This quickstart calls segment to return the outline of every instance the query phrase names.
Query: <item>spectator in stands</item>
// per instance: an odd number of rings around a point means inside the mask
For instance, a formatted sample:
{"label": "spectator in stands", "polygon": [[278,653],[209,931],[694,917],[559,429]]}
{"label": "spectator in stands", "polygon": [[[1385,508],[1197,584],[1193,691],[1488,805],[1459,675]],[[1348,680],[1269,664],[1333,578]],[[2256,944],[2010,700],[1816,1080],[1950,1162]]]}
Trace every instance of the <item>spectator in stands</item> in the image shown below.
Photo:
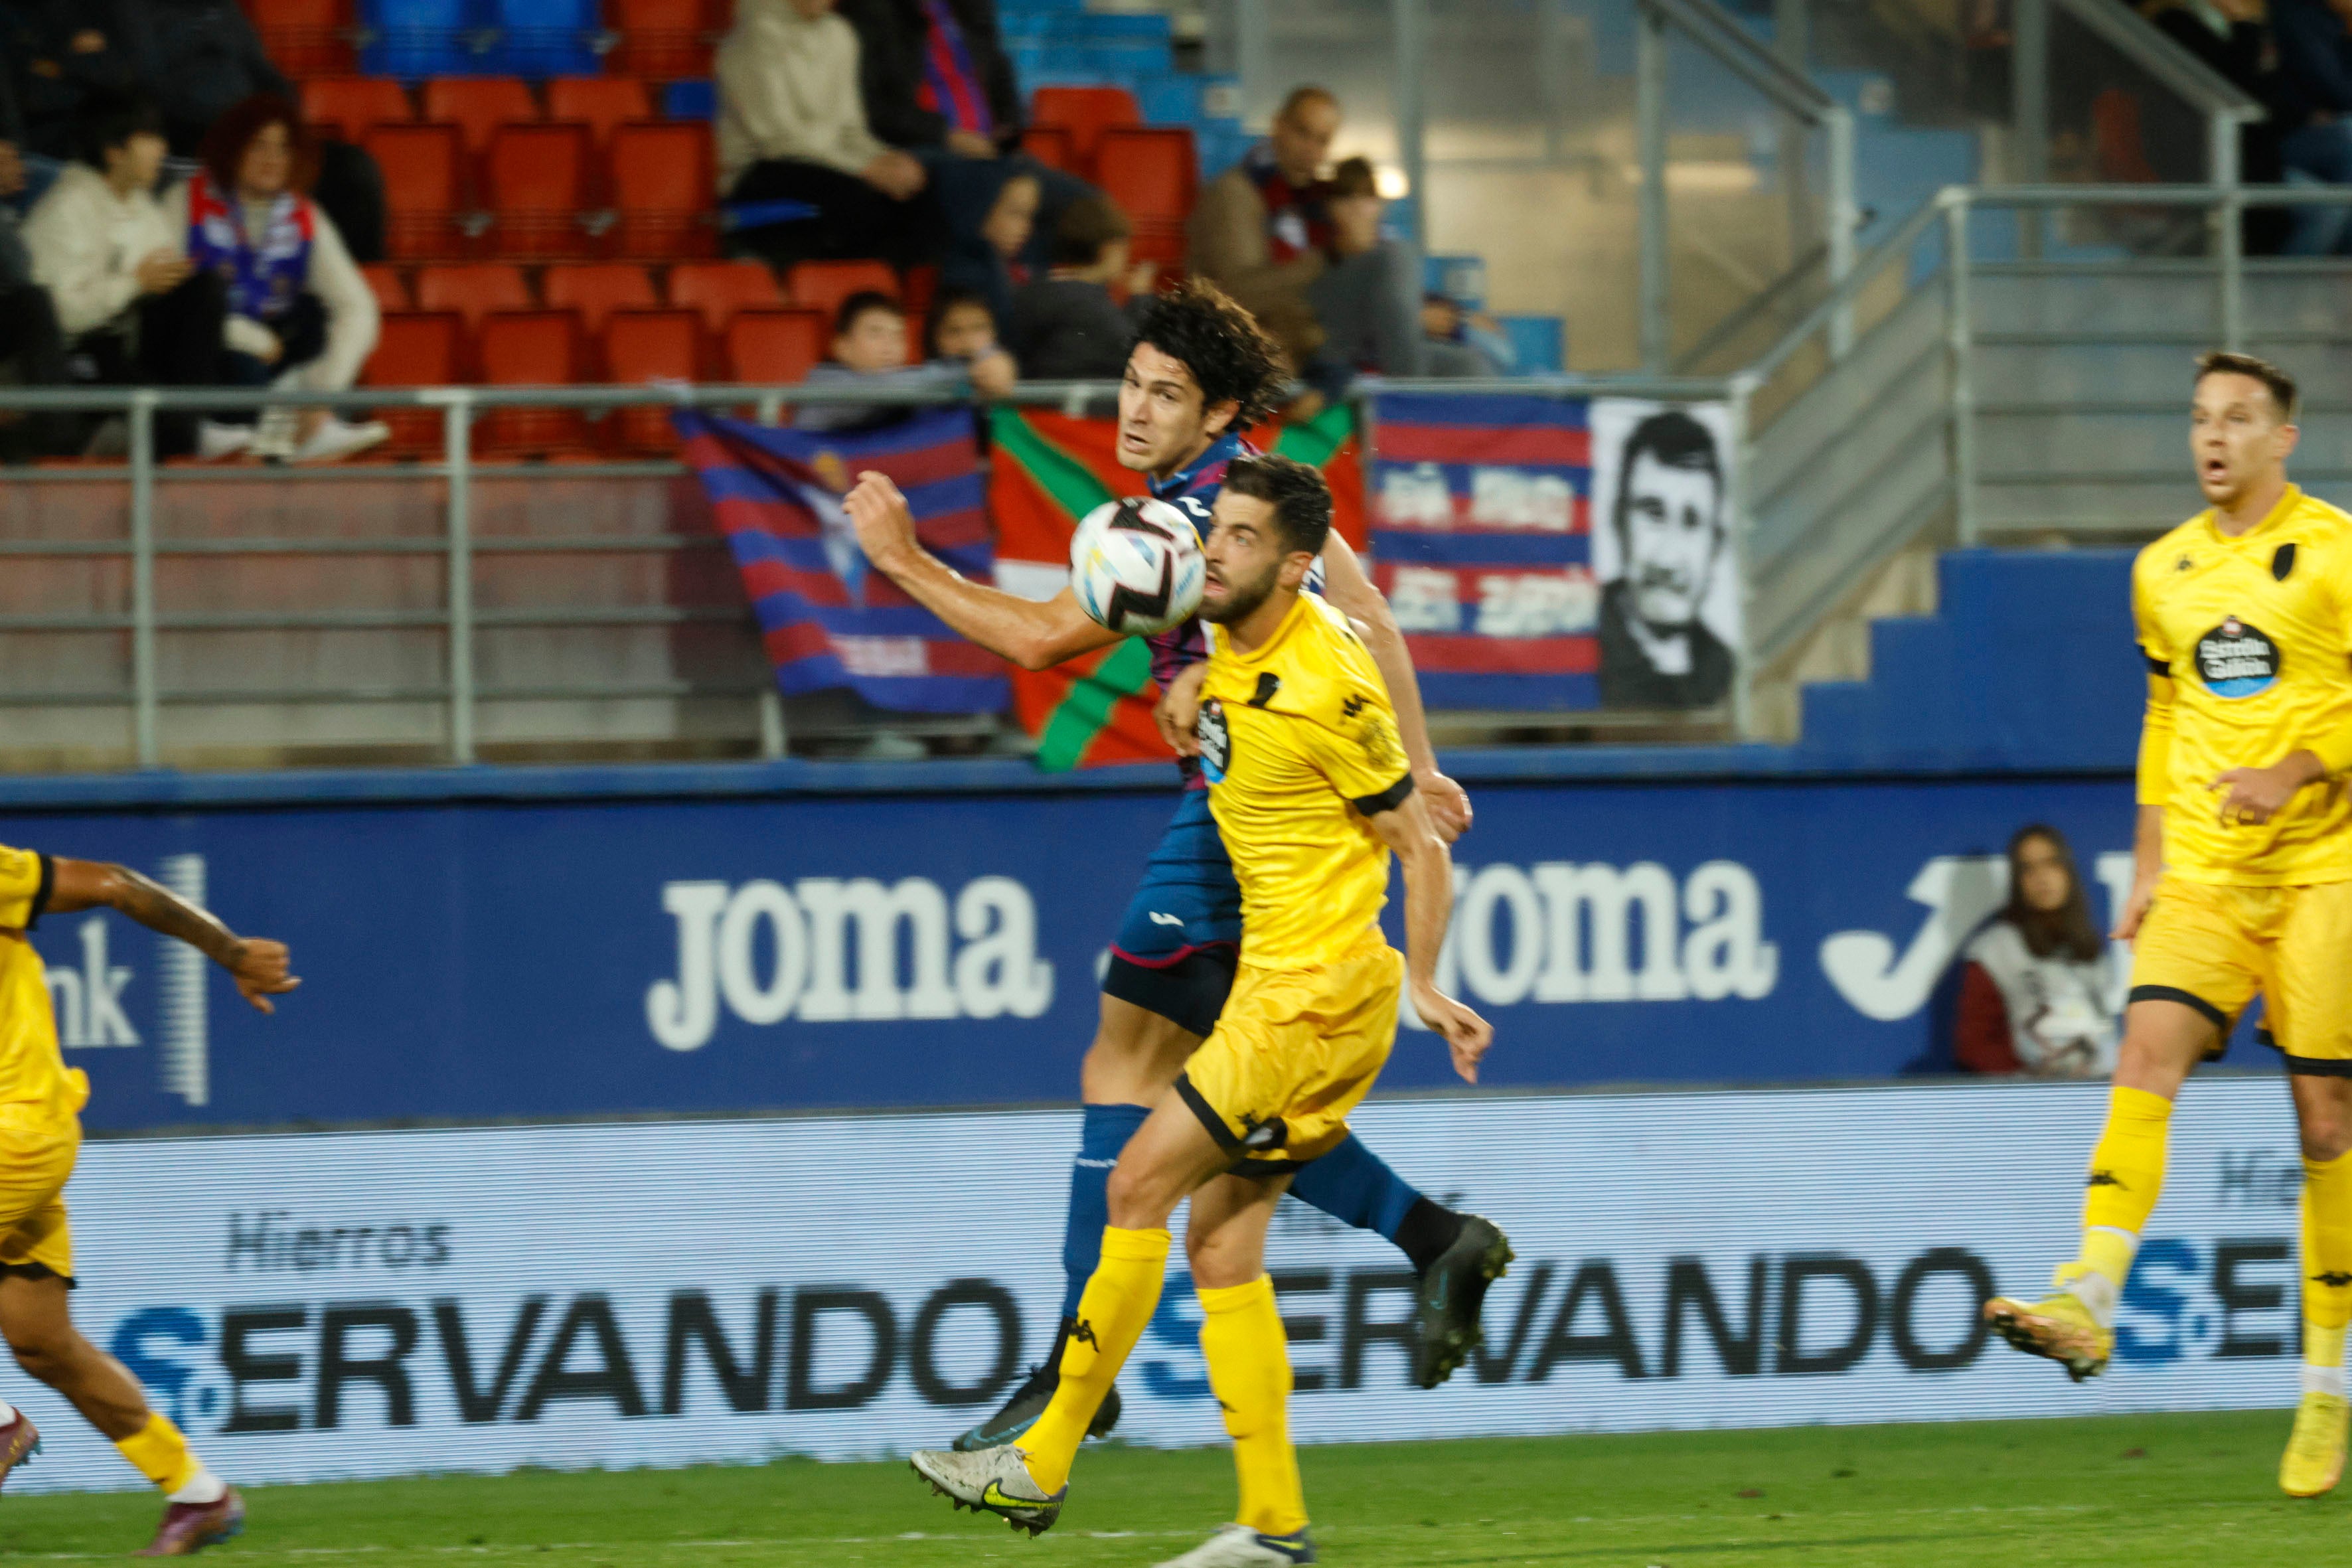
{"label": "spectator in stands", "polygon": [[[1084,182],[1019,153],[1024,113],[1015,76],[1001,44],[994,0],[841,0],[841,13],[859,35],[860,80],[868,122],[880,138],[922,160],[950,244],[976,239],[1012,172],[1023,173],[1038,182],[1046,228],[1067,203],[1090,189]],[[1035,269],[1046,264],[1042,232],[1030,246],[1024,259]]]}
{"label": "spectator in stands", "polygon": [[[226,292],[223,379],[230,384],[320,392],[342,391],[353,385],[378,337],[379,311],[374,294],[349,255],[333,223],[304,193],[315,156],[292,103],[264,93],[232,107],[214,124],[199,171],[167,193],[163,205],[194,267],[218,275]],[[380,422],[347,423],[327,408],[272,409],[260,419],[250,451],[265,458],[314,463],[346,457],[388,439],[389,428]]]}
{"label": "spectator in stands", "polygon": [[[66,168],[29,216],[24,233],[36,280],[48,290],[70,353],[84,363],[86,378],[110,384],[211,385],[219,383],[226,291],[218,275],[193,268],[183,253],[180,235],[152,192],[165,152],[160,111],[151,100],[127,95],[93,98],[85,107],[83,162]],[[159,456],[225,456],[248,445],[251,432],[175,412],[157,415],[154,439]]]}
{"label": "spectator in stands", "polygon": [[118,94],[134,89],[142,77],[115,0],[0,0],[0,68],[6,72],[20,122],[16,139],[22,149],[53,161],[69,161],[79,156],[79,124],[85,103],[95,94]]}
{"label": "spectator in stands", "polygon": [[[2276,104],[2265,100],[2284,168],[2319,184],[2352,184],[2352,31],[2347,31],[2347,18],[2352,18],[2352,0],[2275,0],[2270,22],[2275,34],[2278,60]],[[2291,256],[2352,253],[2352,208],[2311,206],[2292,209],[2293,226],[2283,249]],[[2258,5],[2259,0],[2231,0],[2240,6]]]}
{"label": "spectator in stands", "polygon": [[[178,156],[201,156],[210,129],[229,109],[260,94],[292,100],[295,90],[268,57],[255,30],[235,0],[116,0],[141,83],[161,106],[170,151]],[[361,262],[383,259],[384,196],[381,173],[363,149],[330,139],[318,144],[310,200],[332,218],[350,252]]]}
{"label": "spectator in stands", "polygon": [[[1011,357],[993,350],[968,363],[946,358],[909,366],[907,320],[902,305],[886,294],[866,289],[845,299],[836,313],[830,359],[814,367],[805,384],[812,387],[905,390],[935,393],[943,397],[958,395],[1002,395],[1012,388]],[[910,409],[907,404],[808,403],[798,406],[794,423],[801,427],[825,430],[866,429],[905,417]]]}
{"label": "spectator in stands", "polygon": [[2020,829],[2009,845],[2010,892],[2007,907],[1967,943],[1954,1031],[1955,1056],[1963,1071],[2066,1078],[2105,1078],[2115,1067],[2119,1035],[2106,944],[2091,919],[2086,891],[2067,841],[2054,827],[2037,824]]}
{"label": "spectator in stands", "polygon": [[740,0],[734,26],[716,52],[718,110],[715,131],[722,198],[736,205],[790,200],[814,205],[815,216],[748,227],[738,239],[780,269],[803,260],[877,257],[905,268],[938,254],[935,206],[919,200],[929,181],[920,161],[874,136],[859,94],[858,35],[835,14],[836,0]]}
{"label": "spectator in stands", "polygon": [[[1070,203],[1055,224],[1046,277],[1024,285],[1014,292],[1005,338],[1023,374],[1036,379],[1115,379],[1122,374],[1135,334],[1138,306],[1148,297],[1157,270],[1150,263],[1130,264],[1131,225],[1118,206],[1104,196],[1090,195]],[[1113,297],[1112,287],[1122,282],[1129,289],[1130,306],[1123,310]]]}
{"label": "spectator in stands", "polygon": [[[1284,347],[1297,373],[1326,398],[1339,395],[1359,370],[1412,378],[1431,373],[1430,349],[1420,321],[1422,266],[1417,247],[1379,233],[1382,205],[1369,163],[1353,159],[1344,167],[1344,185],[1321,175],[1322,167],[1341,121],[1340,105],[1328,90],[1310,86],[1295,89],[1276,114],[1268,139],[1202,191],[1190,226],[1191,269],[1216,281],[1254,313]],[[1450,374],[1478,374],[1475,363],[1449,354],[1444,360]]]}
{"label": "spectator in stands", "polygon": [[[67,379],[66,355],[55,310],[47,290],[34,280],[31,259],[21,235],[14,205],[26,186],[26,169],[19,148],[21,125],[5,72],[0,72],[0,380],[35,386],[58,384]],[[0,461],[20,462],[37,456],[62,455],[78,447],[79,417],[61,412],[18,416],[0,412]]]}
{"label": "spectator in stands", "polygon": [[1517,368],[1517,356],[1498,321],[1483,311],[1474,310],[1440,291],[1424,294],[1421,319],[1424,337],[1430,342],[1433,364],[1443,362],[1461,366],[1457,374],[1466,376],[1501,376]]}
{"label": "spectator in stands", "polygon": [[[975,291],[943,286],[932,299],[924,327],[924,352],[931,365],[961,366],[974,396],[991,399],[1007,397],[1019,380],[1020,371],[1013,356],[1000,345],[995,318],[986,300]],[[990,447],[991,426],[984,414],[975,410],[975,436],[984,452]]]}
{"label": "spectator in stands", "polygon": [[[2139,0],[2140,13],[2178,45],[2263,106],[2265,118],[2240,128],[2240,177],[2248,184],[2277,184],[2284,179],[2288,163],[2284,148],[2308,118],[2308,107],[2296,100],[2273,66],[2273,38],[2263,16],[2264,0]],[[2278,253],[2303,222],[2276,208],[2248,208],[2243,222],[2245,248],[2252,254]],[[2162,157],[2167,170],[2201,165],[2203,147],[2183,145]],[[2166,119],[2151,128],[2150,140],[2161,143],[2168,130],[2179,136],[2177,122]],[[2339,209],[2308,209],[2315,216]],[[2101,177],[2115,178],[2116,172],[2102,168]]]}
{"label": "spectator in stands", "polygon": [[979,293],[997,319],[1009,318],[1013,289],[1028,280],[1032,270],[1024,257],[1037,226],[1043,187],[1034,174],[1009,159],[984,166],[981,183],[993,185],[993,194],[976,232],[950,237],[941,270],[942,285]]}

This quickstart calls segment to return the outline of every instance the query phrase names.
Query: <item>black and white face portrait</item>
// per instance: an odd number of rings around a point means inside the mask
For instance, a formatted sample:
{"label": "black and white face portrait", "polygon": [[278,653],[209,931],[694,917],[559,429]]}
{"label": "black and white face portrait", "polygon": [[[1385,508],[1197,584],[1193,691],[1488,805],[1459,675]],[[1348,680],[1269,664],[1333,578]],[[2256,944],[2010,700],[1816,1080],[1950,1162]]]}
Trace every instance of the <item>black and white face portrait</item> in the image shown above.
{"label": "black and white face portrait", "polygon": [[1719,405],[1671,406],[1629,400],[1596,399],[1591,413],[1594,470],[1592,521],[1595,573],[1603,583],[1619,583],[1626,613],[1650,632],[1669,636],[1703,624],[1726,644],[1737,644],[1738,606],[1730,551],[1729,460],[1727,411]]}

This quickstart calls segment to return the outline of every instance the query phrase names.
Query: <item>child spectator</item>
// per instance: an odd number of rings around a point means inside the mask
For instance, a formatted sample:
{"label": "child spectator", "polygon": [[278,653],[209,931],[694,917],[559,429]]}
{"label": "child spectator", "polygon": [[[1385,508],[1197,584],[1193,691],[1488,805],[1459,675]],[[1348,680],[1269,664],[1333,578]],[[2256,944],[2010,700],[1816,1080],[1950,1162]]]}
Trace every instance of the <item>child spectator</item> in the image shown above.
{"label": "child spectator", "polygon": [[[353,384],[378,337],[379,311],[374,295],[345,248],[336,226],[305,193],[315,160],[293,105],[282,98],[262,93],[236,105],[216,122],[206,140],[203,167],[166,195],[164,207],[195,268],[217,275],[226,291],[223,379],[232,384],[319,392],[344,391]],[[351,455],[385,440],[390,433],[382,422],[347,423],[325,408],[272,410],[262,417],[251,448],[255,456],[302,462],[326,461]]]}
{"label": "child spectator", "polygon": [[934,298],[925,325],[925,348],[931,363],[963,365],[977,396],[1001,398],[1010,394],[1020,374],[1013,357],[999,343],[995,321],[985,300],[973,291],[943,288]]}
{"label": "child spectator", "polygon": [[1967,944],[1954,1037],[1955,1054],[1963,1071],[2067,1078],[2105,1077],[2115,1066],[2118,1039],[2105,943],[2091,919],[2087,897],[2068,843],[2054,827],[2033,824],[2019,830],[2008,846],[2011,882],[2008,906]]}
{"label": "child spectator", "polygon": [[744,0],[716,58],[719,106],[715,127],[721,195],[738,205],[792,200],[816,207],[815,216],[748,227],[741,241],[780,268],[804,260],[879,257],[903,268],[929,260],[939,251],[935,206],[919,199],[928,183],[923,165],[911,154],[891,147],[871,133],[858,88],[858,37],[835,12],[837,0]]}
{"label": "child spectator", "polygon": [[[1114,379],[1123,373],[1134,336],[1136,308],[1149,296],[1156,270],[1152,264],[1130,265],[1131,225],[1113,202],[1091,195],[1070,203],[1055,225],[1047,276],[1015,289],[1005,337],[1022,374],[1036,379]],[[1121,281],[1129,289],[1130,307],[1122,310],[1110,290]]]}
{"label": "child spectator", "polygon": [[942,285],[978,293],[997,321],[1009,317],[1013,289],[1028,280],[1030,270],[1023,257],[1036,224],[1042,188],[1035,175],[1019,171],[1008,162],[988,166],[1003,176],[974,235],[950,240],[941,273]]}
{"label": "child spectator", "polygon": [[[980,364],[1002,361],[1006,372],[1012,367],[1009,357],[991,345],[972,365],[950,357],[910,366],[906,313],[896,299],[867,289],[849,296],[836,311],[830,359],[814,367],[805,384],[812,388],[887,390],[933,394],[938,400],[971,393],[984,374]],[[797,406],[794,422],[801,428],[845,431],[870,429],[906,417],[913,405],[906,403],[809,402]]]}
{"label": "child spectator", "polygon": [[1444,294],[1432,291],[1423,296],[1422,321],[1433,374],[1471,377],[1498,377],[1517,369],[1517,353],[1497,321],[1484,312],[1475,311]]}
{"label": "child spectator", "polygon": [[[95,99],[84,114],[81,161],[64,170],[30,215],[23,230],[35,279],[48,290],[67,346],[84,379],[117,385],[206,386],[219,384],[226,291],[218,274],[192,268],[183,252],[182,236],[152,193],[165,151],[160,113],[153,101],[124,94]],[[163,412],[154,417],[157,455],[225,457],[250,442],[250,430],[203,421],[185,412]]]}

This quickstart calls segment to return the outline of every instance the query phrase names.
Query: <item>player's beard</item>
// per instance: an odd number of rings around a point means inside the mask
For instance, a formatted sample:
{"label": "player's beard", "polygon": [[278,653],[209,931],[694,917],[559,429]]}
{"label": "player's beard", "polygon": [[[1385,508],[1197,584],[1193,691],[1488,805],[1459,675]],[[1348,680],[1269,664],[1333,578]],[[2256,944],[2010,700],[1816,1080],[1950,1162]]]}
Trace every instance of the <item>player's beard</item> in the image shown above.
{"label": "player's beard", "polygon": [[1277,561],[1254,581],[1244,583],[1226,582],[1228,592],[1223,603],[1213,605],[1204,604],[1201,613],[1203,619],[1227,626],[1245,619],[1265,602],[1276,586],[1281,564]]}

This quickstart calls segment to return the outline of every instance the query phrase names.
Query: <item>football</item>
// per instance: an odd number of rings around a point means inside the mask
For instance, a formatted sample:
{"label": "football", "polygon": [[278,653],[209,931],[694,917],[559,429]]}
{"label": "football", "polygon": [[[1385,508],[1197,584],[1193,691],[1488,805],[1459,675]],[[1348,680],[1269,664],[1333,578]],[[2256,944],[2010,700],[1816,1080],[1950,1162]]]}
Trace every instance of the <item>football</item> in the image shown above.
{"label": "football", "polygon": [[1080,522],[1073,537],[1071,553],[1072,587],[1080,605],[1092,619],[1116,632],[1148,636],[1179,625],[1195,614],[1202,597],[1204,565],[1199,537],[1192,521],[1175,507],[1153,499],[1129,498],[1097,507]]}

